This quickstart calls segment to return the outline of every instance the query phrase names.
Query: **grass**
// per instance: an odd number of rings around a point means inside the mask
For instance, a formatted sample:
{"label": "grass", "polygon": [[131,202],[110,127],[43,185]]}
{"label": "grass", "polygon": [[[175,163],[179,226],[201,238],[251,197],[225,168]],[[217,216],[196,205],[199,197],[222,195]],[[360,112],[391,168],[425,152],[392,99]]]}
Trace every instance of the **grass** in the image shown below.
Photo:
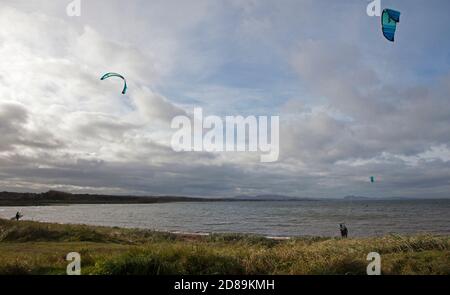
{"label": "grass", "polygon": [[411,236],[392,235],[383,237],[350,239],[322,238],[309,237],[278,241],[251,235],[225,234],[216,234],[204,237],[188,235],[179,235],[142,230],[76,225],[64,225],[23,221],[17,222],[0,219],[0,274],[65,274],[67,263],[65,256],[70,252],[80,252],[82,259],[82,274],[120,275],[211,274],[365,274],[367,265],[366,257],[369,252],[378,252],[382,256],[382,274],[419,274],[428,275],[433,274],[450,275],[450,237],[429,235]]}

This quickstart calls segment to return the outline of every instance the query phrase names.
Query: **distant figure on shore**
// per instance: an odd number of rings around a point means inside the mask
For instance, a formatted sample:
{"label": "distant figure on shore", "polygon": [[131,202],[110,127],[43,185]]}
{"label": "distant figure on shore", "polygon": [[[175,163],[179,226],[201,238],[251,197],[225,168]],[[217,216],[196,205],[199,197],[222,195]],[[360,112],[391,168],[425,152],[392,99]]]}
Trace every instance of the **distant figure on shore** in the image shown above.
{"label": "distant figure on shore", "polygon": [[344,225],[346,224],[340,224],[340,230],[342,239],[343,238],[347,238],[348,236],[348,230],[346,226]]}
{"label": "distant figure on shore", "polygon": [[19,220],[23,215],[18,211],[15,216],[15,218],[18,222]]}

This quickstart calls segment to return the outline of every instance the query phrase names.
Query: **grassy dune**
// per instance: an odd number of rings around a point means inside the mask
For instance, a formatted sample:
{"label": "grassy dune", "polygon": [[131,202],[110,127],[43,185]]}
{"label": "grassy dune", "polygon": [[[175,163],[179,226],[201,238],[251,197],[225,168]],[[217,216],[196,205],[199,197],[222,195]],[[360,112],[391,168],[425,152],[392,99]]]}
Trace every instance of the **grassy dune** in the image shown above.
{"label": "grassy dune", "polygon": [[342,240],[334,238],[300,238],[282,241],[270,240],[259,236],[219,234],[204,237],[154,232],[144,230],[42,223],[23,221],[17,222],[0,219],[0,274],[65,274],[66,264],[65,257],[68,252],[80,252],[82,259],[82,274],[146,274],[150,275],[159,274],[365,274],[367,263],[365,259],[368,253],[375,251],[382,255],[382,274],[450,274],[450,237],[425,235],[417,236],[402,236],[394,235],[376,238],[363,238]]}

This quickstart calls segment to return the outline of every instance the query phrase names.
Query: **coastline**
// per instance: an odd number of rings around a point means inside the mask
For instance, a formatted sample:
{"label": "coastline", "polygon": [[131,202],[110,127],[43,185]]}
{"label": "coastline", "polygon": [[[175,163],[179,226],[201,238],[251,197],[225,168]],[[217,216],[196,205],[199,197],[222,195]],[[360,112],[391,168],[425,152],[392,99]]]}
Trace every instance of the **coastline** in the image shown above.
{"label": "coastline", "polygon": [[110,195],[84,194],[75,194],[57,191],[50,191],[43,193],[29,193],[7,192],[0,192],[0,207],[9,207],[20,206],[24,207],[29,206],[49,206],[58,205],[93,204],[153,204],[160,203],[183,202],[208,202],[233,201],[233,199],[217,198],[218,199],[208,198],[202,198],[178,196],[154,196]]}
{"label": "coastline", "polygon": [[0,193],[0,207],[11,207],[20,206],[24,207],[31,206],[78,205],[109,204],[146,204],[196,202],[259,202],[282,201],[312,201],[312,199],[283,197],[273,198],[262,195],[260,199],[253,197],[243,197],[241,196],[225,198],[221,197],[215,198],[184,196],[147,196],[125,195],[84,194],[77,194],[58,191],[51,191],[40,193],[32,193],[10,192],[4,191]]}

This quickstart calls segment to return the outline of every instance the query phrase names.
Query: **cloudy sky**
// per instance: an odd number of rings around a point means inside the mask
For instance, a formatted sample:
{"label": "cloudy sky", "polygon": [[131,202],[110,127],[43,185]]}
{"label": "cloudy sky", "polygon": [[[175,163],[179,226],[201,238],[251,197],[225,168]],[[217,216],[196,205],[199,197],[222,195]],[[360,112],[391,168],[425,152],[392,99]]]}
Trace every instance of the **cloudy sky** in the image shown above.
{"label": "cloudy sky", "polygon": [[[341,197],[347,195],[415,197],[450,197],[450,4],[448,0],[382,0],[383,7],[398,8],[402,13],[395,44],[387,42],[380,32],[380,19],[366,15],[367,0],[228,0],[152,1],[81,0],[81,17],[69,17],[65,12],[70,0],[0,0],[0,190],[17,191],[45,191],[51,189],[68,191],[142,195],[161,194],[204,196],[231,196],[241,194],[282,194],[300,197]],[[205,115],[280,115],[280,159],[273,163],[260,163],[258,153],[175,153],[170,146],[172,117],[182,114],[191,114],[194,107],[202,107]],[[129,81],[129,92],[124,97],[120,92],[122,86],[119,80],[100,81],[101,74],[111,71],[122,73]],[[378,181],[371,185],[369,178],[373,174]]]}

